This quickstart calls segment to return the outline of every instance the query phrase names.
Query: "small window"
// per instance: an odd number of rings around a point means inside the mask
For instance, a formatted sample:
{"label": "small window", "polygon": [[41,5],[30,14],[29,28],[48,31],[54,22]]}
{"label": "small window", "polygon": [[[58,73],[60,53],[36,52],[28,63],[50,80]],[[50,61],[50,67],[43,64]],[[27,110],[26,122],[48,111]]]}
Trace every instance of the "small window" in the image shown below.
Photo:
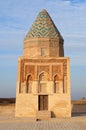
{"label": "small window", "polygon": [[45,56],[46,54],[46,49],[45,48],[41,48],[41,56]]}

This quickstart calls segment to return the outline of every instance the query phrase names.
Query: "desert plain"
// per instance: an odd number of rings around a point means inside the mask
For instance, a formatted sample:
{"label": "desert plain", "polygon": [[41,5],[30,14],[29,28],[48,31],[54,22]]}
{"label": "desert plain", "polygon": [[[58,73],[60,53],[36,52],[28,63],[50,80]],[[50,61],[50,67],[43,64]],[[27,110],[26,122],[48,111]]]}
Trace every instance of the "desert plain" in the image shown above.
{"label": "desert plain", "polygon": [[71,105],[71,109],[72,117],[70,118],[51,118],[48,120],[38,120],[38,121],[34,118],[23,118],[15,117],[15,103],[7,103],[5,102],[0,104],[0,130],[86,130],[86,100],[81,100],[77,101],[72,101]]}

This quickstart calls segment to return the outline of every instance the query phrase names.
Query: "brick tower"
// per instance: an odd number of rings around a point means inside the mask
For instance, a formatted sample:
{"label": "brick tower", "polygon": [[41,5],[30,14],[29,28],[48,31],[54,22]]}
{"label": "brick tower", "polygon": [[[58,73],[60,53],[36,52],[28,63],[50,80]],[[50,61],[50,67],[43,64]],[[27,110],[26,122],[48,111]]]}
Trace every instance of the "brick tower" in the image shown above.
{"label": "brick tower", "polygon": [[63,44],[64,46],[64,41],[60,33],[53,22],[51,18],[46,10],[42,10],[38,15],[30,30],[27,34],[24,40],[24,45],[23,56],[19,57],[18,60],[18,77],[17,81],[16,98],[16,113],[15,111],[16,116],[23,117],[36,117],[37,113],[45,112],[46,110],[47,114],[49,111],[52,117],[71,117],[71,108],[70,87],[70,61],[68,57],[64,57],[64,49]]}

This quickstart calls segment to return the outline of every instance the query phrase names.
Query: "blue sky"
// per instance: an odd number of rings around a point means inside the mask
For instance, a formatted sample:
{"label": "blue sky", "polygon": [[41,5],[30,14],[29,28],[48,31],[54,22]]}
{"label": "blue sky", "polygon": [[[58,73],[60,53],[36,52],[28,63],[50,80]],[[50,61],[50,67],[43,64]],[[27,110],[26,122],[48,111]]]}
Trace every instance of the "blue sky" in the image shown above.
{"label": "blue sky", "polygon": [[23,0],[25,1],[17,0],[1,0],[0,3],[0,97],[15,97],[16,90],[17,70],[17,62],[18,56],[21,56],[23,51],[23,41],[25,36],[27,32],[30,28],[35,19],[38,14],[42,9],[46,9],[52,18],[57,27],[61,33],[64,39],[65,56],[69,56],[71,60],[71,91],[72,99],[79,99],[83,97],[86,97],[86,16],[86,0]]}

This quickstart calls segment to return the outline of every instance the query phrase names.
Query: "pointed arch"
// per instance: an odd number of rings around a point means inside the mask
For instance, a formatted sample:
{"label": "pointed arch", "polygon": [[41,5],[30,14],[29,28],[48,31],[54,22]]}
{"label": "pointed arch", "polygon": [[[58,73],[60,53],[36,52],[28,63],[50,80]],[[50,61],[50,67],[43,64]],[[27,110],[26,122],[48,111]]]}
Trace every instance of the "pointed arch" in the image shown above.
{"label": "pointed arch", "polygon": [[63,79],[62,78],[60,74],[56,73],[53,77],[53,78],[55,81],[59,81]]}
{"label": "pointed arch", "polygon": [[49,79],[49,74],[47,72],[43,71],[39,74],[39,81],[48,81]]}
{"label": "pointed arch", "polygon": [[55,74],[54,77],[54,93],[59,93],[59,85],[60,75],[59,74]]}
{"label": "pointed arch", "polygon": [[33,78],[32,74],[28,74],[26,78],[26,93],[30,93],[32,90],[31,86],[32,84]]}
{"label": "pointed arch", "polygon": [[43,71],[39,74],[38,80],[39,78],[39,85],[38,92],[45,93],[47,92],[47,82],[49,79],[49,74],[47,72]]}

